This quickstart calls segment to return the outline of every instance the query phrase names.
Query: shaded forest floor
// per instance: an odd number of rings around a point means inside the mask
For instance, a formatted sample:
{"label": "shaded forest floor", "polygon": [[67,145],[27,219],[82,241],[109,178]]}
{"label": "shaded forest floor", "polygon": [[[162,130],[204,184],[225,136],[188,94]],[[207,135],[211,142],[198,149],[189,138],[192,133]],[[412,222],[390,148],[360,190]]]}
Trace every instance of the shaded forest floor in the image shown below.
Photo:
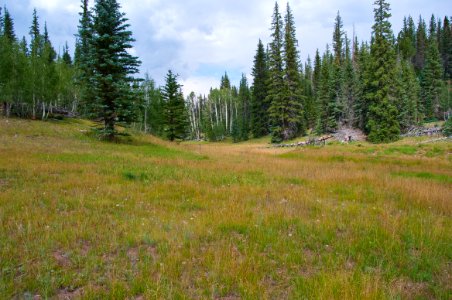
{"label": "shaded forest floor", "polygon": [[185,299],[347,299],[430,298],[447,299],[452,297],[452,142],[417,145],[426,138],[405,139],[389,145],[373,145],[362,142],[297,149],[268,149],[265,138],[240,144],[220,143],[188,143],[171,144],[152,137],[136,135],[127,143],[115,144],[100,142],[86,134],[90,124],[85,121],[40,122],[0,118],[0,284],[1,298],[34,298]]}

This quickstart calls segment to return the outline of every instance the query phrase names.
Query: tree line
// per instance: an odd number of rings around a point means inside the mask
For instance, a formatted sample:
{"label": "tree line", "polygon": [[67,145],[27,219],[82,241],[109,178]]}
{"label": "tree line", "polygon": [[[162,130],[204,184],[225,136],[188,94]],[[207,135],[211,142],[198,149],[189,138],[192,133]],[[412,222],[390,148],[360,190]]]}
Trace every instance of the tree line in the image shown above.
{"label": "tree line", "polygon": [[41,31],[37,14],[34,9],[29,33],[30,37],[29,44],[25,37],[19,39],[16,35],[14,29],[14,22],[7,8],[0,10],[0,100],[5,116],[14,115],[21,117],[46,119],[58,110],[77,111],[79,103],[78,95],[73,83],[75,71],[67,43],[63,48],[62,53],[56,53],[51,43],[48,33],[47,26]]}
{"label": "tree line", "polygon": [[41,34],[36,10],[33,14],[29,46],[25,37],[20,40],[15,36],[13,19],[6,8],[0,14],[0,97],[5,115],[44,119],[63,113],[77,114],[97,121],[99,135],[112,140],[118,133],[117,124],[134,126],[146,132],[170,139],[190,139],[218,141],[228,137],[238,141],[270,135],[275,143],[312,133],[319,134],[332,133],[343,127],[359,128],[365,132],[371,142],[390,142],[399,138],[400,133],[421,122],[448,119],[451,111],[450,90],[452,71],[452,26],[450,17],[439,19],[432,15],[428,24],[420,16],[416,23],[411,16],[405,18],[400,32],[395,37],[390,24],[390,5],[384,0],[375,0],[374,5],[374,22],[370,42],[360,42],[357,37],[344,31],[342,17],[337,13],[331,43],[322,54],[318,50],[312,61],[309,57],[304,64],[300,62],[294,15],[288,3],[283,15],[275,2],[271,25],[271,42],[266,46],[259,39],[252,70],[252,82],[243,74],[238,87],[232,85],[227,73],[221,78],[219,87],[211,89],[208,95],[197,95],[193,92],[184,97],[177,75],[170,70],[166,76],[164,86],[160,87],[147,74],[143,80],[136,76],[141,61],[128,52],[134,40],[125,16],[117,0],[96,0],[93,9],[88,9],[88,0],[82,0],[80,18],[73,61],[66,44],[61,53],[56,53],[50,41],[46,26]]}

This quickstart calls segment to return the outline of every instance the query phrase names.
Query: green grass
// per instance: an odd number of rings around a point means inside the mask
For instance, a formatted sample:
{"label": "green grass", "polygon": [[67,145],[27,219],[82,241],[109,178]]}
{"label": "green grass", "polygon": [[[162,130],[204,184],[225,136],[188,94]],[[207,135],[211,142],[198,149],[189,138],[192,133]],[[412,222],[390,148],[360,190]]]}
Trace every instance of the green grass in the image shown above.
{"label": "green grass", "polygon": [[229,142],[172,144],[155,138],[134,133],[121,143],[100,142],[89,133],[90,122],[79,120],[38,122],[0,118],[0,299],[54,298],[115,299],[450,299],[452,295],[451,277],[452,271],[452,181],[451,142],[418,145],[423,139],[406,139],[389,145],[373,145],[365,143],[302,148],[296,150],[267,148],[268,138],[233,144]]}
{"label": "green grass", "polygon": [[423,180],[431,180],[446,183],[452,184],[452,177],[451,175],[443,174],[435,174],[427,172],[398,172],[393,174],[394,176],[398,176],[408,178],[417,178]]}

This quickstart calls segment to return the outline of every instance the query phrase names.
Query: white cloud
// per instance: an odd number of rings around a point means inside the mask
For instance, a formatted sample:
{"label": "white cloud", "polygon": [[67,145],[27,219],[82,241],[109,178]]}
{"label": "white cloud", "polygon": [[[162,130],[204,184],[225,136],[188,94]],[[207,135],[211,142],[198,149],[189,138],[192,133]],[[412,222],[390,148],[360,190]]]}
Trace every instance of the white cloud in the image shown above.
{"label": "white cloud", "polygon": [[207,95],[207,94],[211,87],[217,87],[219,84],[219,79],[214,77],[209,76],[201,77],[203,76],[196,77],[198,76],[193,76],[184,80],[184,79],[180,80],[180,82],[183,86],[182,89],[185,97],[188,96],[194,90],[197,95],[200,94],[208,96]]}

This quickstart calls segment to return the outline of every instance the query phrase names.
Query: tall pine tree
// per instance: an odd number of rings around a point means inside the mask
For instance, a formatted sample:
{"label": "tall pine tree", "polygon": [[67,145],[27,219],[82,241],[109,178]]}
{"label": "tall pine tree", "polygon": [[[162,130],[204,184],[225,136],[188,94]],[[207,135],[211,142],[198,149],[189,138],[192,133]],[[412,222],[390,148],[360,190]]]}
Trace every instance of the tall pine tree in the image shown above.
{"label": "tall pine tree", "polygon": [[268,89],[267,101],[270,103],[269,114],[271,122],[272,142],[281,142],[284,138],[284,127],[287,122],[287,116],[285,115],[284,94],[284,69],[282,53],[283,49],[283,23],[281,15],[280,15],[278,3],[275,3],[271,26],[272,34],[272,41],[269,46],[268,63],[269,70]]}
{"label": "tall pine tree", "polygon": [[163,108],[164,106],[163,114],[164,130],[167,138],[171,141],[178,139],[182,139],[186,138],[189,122],[184,100],[181,89],[181,85],[177,81],[177,76],[169,69],[166,79],[166,83],[162,90]]}
{"label": "tall pine tree", "polygon": [[80,102],[82,103],[81,110],[82,108],[81,114],[90,117],[97,117],[94,107],[95,107],[94,94],[94,82],[91,80],[94,74],[93,61],[91,58],[90,43],[93,36],[93,23],[92,14],[88,6],[88,0],[81,0],[81,7],[82,11],[80,14],[80,19],[78,27],[78,33],[76,36],[76,44],[74,60],[77,71],[76,82],[80,91]]}
{"label": "tall pine tree", "polygon": [[267,97],[267,84],[268,78],[267,59],[265,49],[260,39],[254,60],[254,64],[252,72],[253,80],[251,103],[251,132],[254,137],[258,138],[267,135],[269,132],[269,120],[268,113],[269,105]]}
{"label": "tall pine tree", "polygon": [[389,19],[391,15],[390,12],[390,5],[384,0],[377,0],[373,3],[376,7],[374,11],[375,24],[373,26],[373,42],[371,46],[371,51],[369,92],[367,98],[370,103],[367,126],[368,136],[369,141],[376,143],[383,142],[390,142],[399,139],[400,131],[400,126],[398,122],[398,112],[396,107],[393,103],[394,96],[393,87],[395,79],[395,71],[396,59],[393,44],[393,35]]}
{"label": "tall pine tree", "polygon": [[134,81],[133,74],[137,73],[140,62],[137,57],[132,56],[128,51],[132,47],[131,43],[135,40],[132,37],[132,32],[128,30],[129,25],[124,13],[120,13],[120,4],[115,0],[97,0],[94,9],[93,25],[92,37],[90,41],[89,59],[92,63],[93,72],[92,76],[89,80],[93,83],[93,100],[92,112],[103,121],[103,128],[100,130],[102,137],[111,140],[118,134],[115,128],[116,122],[130,123],[136,119],[137,106],[134,103],[134,94],[130,86]]}
{"label": "tall pine tree", "polygon": [[306,130],[303,112],[303,107],[305,100],[303,93],[300,70],[299,55],[297,48],[298,42],[296,36],[296,31],[294,19],[290,6],[287,4],[285,19],[284,38],[284,49],[283,53],[284,65],[284,82],[285,84],[282,111],[282,136],[285,140],[294,138],[299,135],[304,135]]}

